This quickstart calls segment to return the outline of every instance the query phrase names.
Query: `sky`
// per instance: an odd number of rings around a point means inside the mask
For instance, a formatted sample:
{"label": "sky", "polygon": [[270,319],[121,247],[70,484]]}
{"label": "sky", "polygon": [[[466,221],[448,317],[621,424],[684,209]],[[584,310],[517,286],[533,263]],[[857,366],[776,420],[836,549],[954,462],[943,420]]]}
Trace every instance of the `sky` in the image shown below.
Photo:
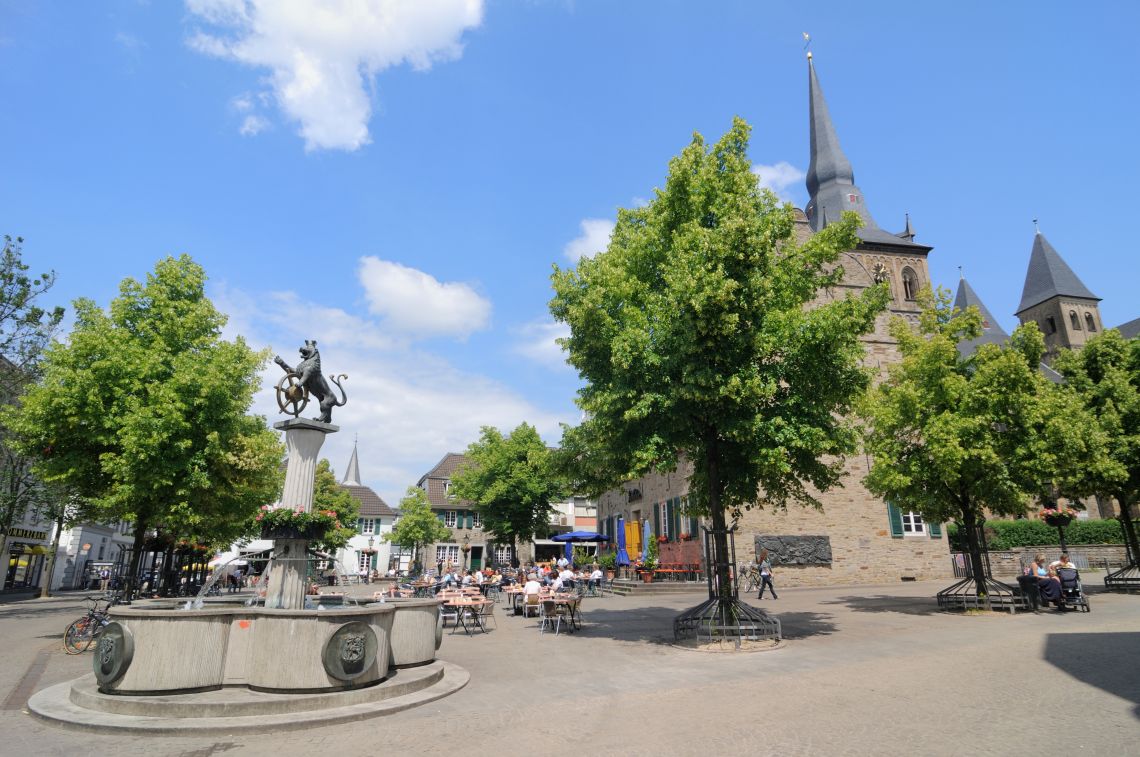
{"label": "sky", "polygon": [[[446,453],[463,451],[487,424],[506,430],[528,421],[552,444],[580,417],[572,400],[580,382],[553,341],[562,333],[549,316],[550,271],[605,248],[617,208],[645,203],[695,130],[715,141],[739,114],[754,127],[750,153],[760,182],[801,209],[807,202],[808,124],[804,31],[842,144],[873,216],[884,229],[900,231],[909,212],[919,242],[935,247],[928,260],[933,283],[954,289],[961,269],[1002,325],[1012,331],[1037,219],[1043,233],[1097,296],[1106,326],[1137,318],[1137,245],[1126,229],[1136,204],[1140,3],[963,2],[959,3],[623,0],[326,0],[105,0],[85,3],[0,1],[0,233],[24,237],[24,260],[59,277],[47,299],[66,306],[79,296],[107,306],[125,277],[144,278],[161,257],[186,253],[206,268],[209,297],[230,319],[225,331],[293,362],[304,339],[317,339],[326,372],[347,373],[348,405],[333,412],[339,428],[321,451],[341,473],[357,439],[363,480],[392,505]],[[254,410],[279,421],[272,387],[283,374],[270,362]]]}

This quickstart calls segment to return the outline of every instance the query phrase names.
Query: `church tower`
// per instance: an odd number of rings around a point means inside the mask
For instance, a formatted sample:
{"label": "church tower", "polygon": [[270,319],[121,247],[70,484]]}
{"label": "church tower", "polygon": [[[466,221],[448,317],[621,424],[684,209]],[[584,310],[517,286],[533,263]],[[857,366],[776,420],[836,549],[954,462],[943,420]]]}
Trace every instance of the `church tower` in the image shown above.
{"label": "church tower", "polygon": [[[892,297],[890,309],[893,314],[916,318],[919,309],[916,299],[919,290],[930,285],[926,257],[932,248],[915,242],[915,233],[907,216],[904,231],[892,233],[880,228],[868,209],[863,192],[855,184],[853,168],[842,149],[809,52],[808,59],[809,91],[810,161],[806,182],[810,198],[805,211],[811,232],[817,232],[839,219],[844,211],[854,211],[864,223],[857,233],[860,244],[844,256],[845,287],[860,288],[885,279],[890,283]],[[885,331],[885,320],[880,331]]]}
{"label": "church tower", "polygon": [[1098,306],[1100,299],[1086,287],[1039,230],[1035,235],[1021,300],[1016,314],[1020,322],[1036,321],[1044,336],[1047,352],[1046,360],[1050,362],[1060,349],[1078,349],[1103,329]]}

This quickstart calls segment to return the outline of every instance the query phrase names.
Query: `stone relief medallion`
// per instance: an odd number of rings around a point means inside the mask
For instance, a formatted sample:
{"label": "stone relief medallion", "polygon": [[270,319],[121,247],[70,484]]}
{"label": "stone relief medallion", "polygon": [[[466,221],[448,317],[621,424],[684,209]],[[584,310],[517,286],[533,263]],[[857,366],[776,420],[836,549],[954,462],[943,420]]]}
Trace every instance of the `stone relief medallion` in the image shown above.
{"label": "stone relief medallion", "polygon": [[98,639],[93,660],[93,669],[95,676],[101,687],[107,687],[121,679],[131,664],[134,649],[133,638],[128,628],[117,622],[112,622],[104,627]]}
{"label": "stone relief medallion", "polygon": [[337,680],[350,681],[358,677],[371,668],[375,661],[378,643],[374,632],[368,624],[358,621],[353,621],[339,627],[331,636],[326,644],[323,655],[323,662],[326,673]]}

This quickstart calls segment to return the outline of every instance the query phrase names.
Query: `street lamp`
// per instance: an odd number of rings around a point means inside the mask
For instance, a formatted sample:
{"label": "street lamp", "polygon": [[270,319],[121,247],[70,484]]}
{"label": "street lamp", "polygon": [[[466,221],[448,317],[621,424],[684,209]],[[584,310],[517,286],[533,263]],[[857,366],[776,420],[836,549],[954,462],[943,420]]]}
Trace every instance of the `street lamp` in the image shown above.
{"label": "street lamp", "polygon": [[376,551],[374,547],[375,543],[374,537],[370,535],[367,544],[369,557],[368,564],[368,569],[365,578],[365,583],[370,583],[372,571],[375,570],[376,564],[375,552]]}
{"label": "street lamp", "polygon": [[463,569],[467,571],[468,561],[468,556],[471,549],[469,535],[465,535],[462,542],[461,549],[464,557],[463,564]]}

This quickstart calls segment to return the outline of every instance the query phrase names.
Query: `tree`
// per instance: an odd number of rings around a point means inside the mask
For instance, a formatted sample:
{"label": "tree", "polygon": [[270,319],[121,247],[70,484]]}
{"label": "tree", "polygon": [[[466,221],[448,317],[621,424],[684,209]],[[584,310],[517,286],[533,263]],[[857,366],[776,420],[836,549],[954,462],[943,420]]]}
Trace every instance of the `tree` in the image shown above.
{"label": "tree", "polygon": [[553,511],[551,503],[565,496],[565,487],[553,469],[550,452],[535,428],[523,422],[505,438],[496,428],[482,427],[479,440],[468,447],[465,454],[469,462],[452,476],[450,493],[459,499],[469,501],[480,514],[483,527],[498,543],[510,545],[516,562],[518,542],[526,542],[549,530],[550,516]]}
{"label": "tree", "polygon": [[[37,374],[37,363],[44,349],[58,328],[64,312],[61,307],[45,309],[37,303],[55,283],[55,273],[50,271],[31,278],[27,273],[29,268],[22,260],[22,239],[5,235],[0,263],[0,402],[10,403]],[[42,488],[32,472],[34,458],[20,453],[10,444],[8,428],[0,427],[0,555],[7,555],[9,530],[30,510],[38,509],[42,504]]]}
{"label": "tree", "polygon": [[1115,498],[1120,506],[1119,518],[1134,561],[1140,560],[1140,543],[1137,538],[1133,510],[1140,501],[1140,338],[1126,340],[1114,328],[1091,340],[1079,351],[1062,351],[1053,365],[1066,379],[1066,384],[1079,396],[1081,404],[1094,415],[1100,428],[1108,438],[1107,457],[1119,467],[1117,471],[1103,471],[1093,486],[1096,495],[1107,498]]}
{"label": "tree", "polygon": [[331,511],[336,513],[337,519],[341,526],[328,534],[314,546],[331,553],[347,544],[349,539],[356,533],[356,525],[359,514],[359,505],[356,499],[339,484],[328,460],[323,458],[319,460],[315,471],[314,490],[312,511]]}
{"label": "tree", "polygon": [[63,485],[89,501],[98,520],[134,522],[134,545],[129,581],[136,577],[147,531],[161,525],[165,533],[199,541],[217,541],[243,534],[259,505],[272,499],[279,484],[278,463],[284,451],[262,417],[247,415],[267,354],[252,351],[240,337],[231,342],[219,338],[225,319],[204,295],[205,271],[186,256],[162,259],[144,283],[127,278],[107,313],[85,298],[75,301],[76,322],[67,342],[53,342],[42,362],[42,377],[4,417],[21,453],[39,455],[35,470],[45,482]]}
{"label": "tree", "polygon": [[920,293],[922,309],[917,330],[901,318],[892,320],[891,333],[898,342],[902,360],[889,368],[888,378],[870,392],[861,409],[868,425],[864,444],[872,466],[864,481],[870,491],[903,508],[920,513],[927,522],[956,521],[963,525],[978,595],[987,595],[978,530],[988,514],[1022,515],[1033,497],[1049,494],[1077,495],[1089,485],[1079,470],[1103,448],[1103,439],[1069,392],[1054,387],[1039,372],[1045,343],[1034,322],[1017,328],[1005,347],[985,343],[970,355],[959,354],[958,343],[981,336],[981,316],[974,306],[963,312],[952,309],[948,291]]}
{"label": "tree", "polygon": [[[794,237],[794,209],[759,187],[746,153],[751,129],[737,118],[729,132],[709,150],[700,134],[671,162],[665,186],[645,208],[620,210],[608,250],[569,269],[554,269],[552,315],[570,326],[570,336],[561,341],[585,383],[576,398],[587,419],[564,432],[562,453],[576,490],[597,493],[650,470],[674,470],[681,454],[691,460],[690,507],[711,517],[717,554],[727,555],[726,514],[765,504],[782,509],[792,502],[820,506],[812,490],[823,492],[840,482],[843,455],[856,449],[857,433],[845,415],[869,382],[859,336],[870,331],[888,296],[885,284],[869,288],[860,294],[808,307],[819,291],[840,283],[844,272],[835,265],[842,251],[856,247],[857,217],[851,213],[801,244]],[[715,559],[722,608],[731,598],[728,559]]]}
{"label": "tree", "polygon": [[451,540],[452,533],[432,511],[426,493],[422,489],[413,486],[408,488],[406,495],[400,502],[399,508],[400,516],[391,532],[384,534],[384,539],[398,546],[413,549],[413,564],[422,570],[422,550],[426,545],[437,542]]}
{"label": "tree", "polygon": [[36,509],[42,519],[54,524],[52,543],[48,550],[43,572],[44,577],[40,589],[40,598],[51,597],[51,585],[57,560],[60,541],[63,532],[79,523],[89,519],[89,506],[85,501],[64,489],[58,486],[43,487],[45,491],[41,502]]}

